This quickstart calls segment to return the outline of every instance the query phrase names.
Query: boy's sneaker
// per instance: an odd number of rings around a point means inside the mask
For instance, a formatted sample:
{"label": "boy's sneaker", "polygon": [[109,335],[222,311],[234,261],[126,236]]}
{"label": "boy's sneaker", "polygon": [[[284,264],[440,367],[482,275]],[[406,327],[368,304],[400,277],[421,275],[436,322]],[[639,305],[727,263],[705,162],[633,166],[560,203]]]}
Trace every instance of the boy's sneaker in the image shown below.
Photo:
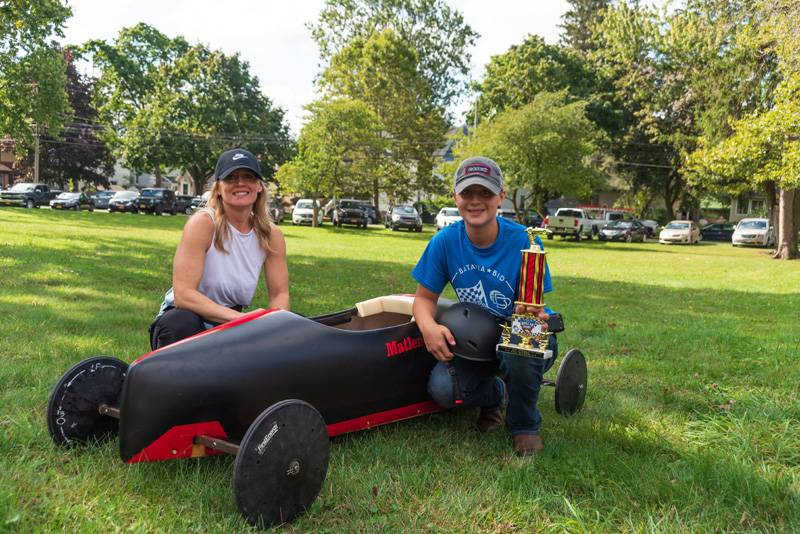
{"label": "boy's sneaker", "polygon": [[501,427],[503,424],[503,410],[506,406],[508,402],[508,396],[506,387],[503,381],[499,377],[495,377],[495,379],[500,385],[502,389],[502,400],[500,406],[492,408],[481,408],[477,422],[477,427],[480,432],[488,432]]}
{"label": "boy's sneaker", "polygon": [[515,454],[519,457],[531,456],[543,450],[543,443],[541,437],[537,435],[518,434],[513,436],[513,449]]}

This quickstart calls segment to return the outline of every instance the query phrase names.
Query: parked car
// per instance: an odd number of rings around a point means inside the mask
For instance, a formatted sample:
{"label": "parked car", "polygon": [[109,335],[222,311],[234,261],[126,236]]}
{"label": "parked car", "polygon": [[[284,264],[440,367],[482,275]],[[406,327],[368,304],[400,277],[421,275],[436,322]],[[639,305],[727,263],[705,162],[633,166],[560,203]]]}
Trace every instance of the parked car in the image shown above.
{"label": "parked car", "polygon": [[[292,224],[296,225],[307,224],[311,225],[313,220],[314,204],[311,199],[299,199],[296,203],[292,212]],[[317,203],[317,225],[321,226],[323,222],[323,211]]]}
{"label": "parked car", "polygon": [[730,223],[713,223],[708,225],[707,225],[701,229],[701,233],[703,240],[710,241],[721,241],[730,242],[734,233],[735,225]]}
{"label": "parked car", "polygon": [[638,220],[644,226],[648,233],[648,237],[655,237],[659,231],[659,225],[657,221],[651,220]]}
{"label": "parked car", "polygon": [[344,224],[349,224],[366,229],[368,225],[369,221],[368,215],[364,209],[362,201],[350,199],[343,199],[336,201],[334,210],[332,212],[332,222],[334,226],[340,227]]}
{"label": "parked car", "polygon": [[191,215],[194,210],[192,206],[192,201],[193,203],[195,197],[191,195],[175,195],[175,208],[176,212],[181,212],[187,215]]}
{"label": "parked car", "polygon": [[9,189],[0,193],[0,204],[10,206],[22,206],[31,209],[36,207],[49,205],[50,200],[54,200],[61,191],[51,190],[46,184],[36,183],[17,183]]}
{"label": "parked car", "polygon": [[52,200],[50,202],[50,209],[55,210],[70,210],[81,211],[82,209],[86,209],[90,211],[94,211],[94,202],[86,193],[68,193],[62,193]]}
{"label": "parked car", "polygon": [[422,232],[422,220],[416,209],[412,206],[400,205],[392,207],[387,215],[385,222],[385,227],[394,231],[400,228],[405,228],[411,231]]}
{"label": "parked car", "polygon": [[617,241],[624,241],[629,243],[633,241],[645,242],[647,235],[647,230],[641,222],[634,220],[616,220],[608,223],[601,229],[598,235],[600,240]]}
{"label": "parked car", "polygon": [[142,190],[136,202],[137,209],[141,212],[148,213],[156,215],[160,215],[164,213],[176,214],[176,205],[174,192],[168,189],[160,188],[147,188]]}
{"label": "parked car", "polygon": [[94,203],[94,207],[97,209],[108,209],[108,203],[113,197],[115,193],[114,191],[99,191],[90,195],[90,196]]}
{"label": "parked car", "polygon": [[702,238],[698,225],[695,222],[686,220],[675,220],[669,222],[661,231],[659,235],[659,243],[666,244],[673,244],[682,243],[689,244],[698,243]]}
{"label": "parked car", "polygon": [[732,241],[733,246],[751,245],[764,246],[773,246],[775,241],[774,229],[770,224],[769,220],[764,218],[747,218],[741,220],[736,226],[732,236]]}
{"label": "parked car", "polygon": [[136,202],[139,196],[138,191],[118,191],[109,202],[108,209],[110,213],[117,212],[126,212],[137,213]]}
{"label": "parked car", "polygon": [[377,224],[380,220],[379,216],[378,211],[370,202],[366,201],[358,201],[366,213],[367,215],[369,224]]}
{"label": "parked car", "polygon": [[440,209],[435,219],[435,229],[437,232],[449,225],[462,220],[457,208],[453,207],[445,207]]}
{"label": "parked car", "polygon": [[599,232],[600,229],[605,223],[603,219],[595,219],[591,217],[588,211],[580,208],[559,208],[554,215],[545,217],[543,224],[548,231],[547,235],[548,239],[552,239],[554,235],[559,235],[563,237],[571,236],[578,240],[585,237],[590,239]]}

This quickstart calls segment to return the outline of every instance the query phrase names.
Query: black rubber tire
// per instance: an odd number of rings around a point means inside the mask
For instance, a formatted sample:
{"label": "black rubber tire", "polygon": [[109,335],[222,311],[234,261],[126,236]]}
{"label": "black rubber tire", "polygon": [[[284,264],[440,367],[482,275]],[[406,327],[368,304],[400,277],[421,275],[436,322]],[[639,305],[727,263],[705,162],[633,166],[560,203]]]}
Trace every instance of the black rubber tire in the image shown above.
{"label": "black rubber tire", "polygon": [[32,209],[36,207],[36,205],[34,201],[30,199],[28,199],[25,205],[27,209]]}
{"label": "black rubber tire", "polygon": [[184,208],[184,213],[187,215],[191,215],[193,214],[193,210],[192,210],[191,206]]}
{"label": "black rubber tire", "polygon": [[50,395],[46,415],[49,434],[56,444],[67,447],[86,443],[95,440],[102,440],[118,433],[118,420],[98,413],[98,406],[103,403],[113,406],[118,406],[121,393],[128,367],[126,363],[116,358],[105,356],[87,358],[69,369],[56,384]]}
{"label": "black rubber tire", "polygon": [[319,495],[327,473],[329,458],[329,440],[325,421],[314,407],[302,400],[290,399],[274,404],[261,413],[252,423],[243,437],[234,464],[234,494],[238,508],[249,524],[266,527],[290,522],[309,508]]}
{"label": "black rubber tire", "polygon": [[627,243],[631,243],[632,241],[632,237],[629,233],[627,236],[626,234],[625,242]]}
{"label": "black rubber tire", "polygon": [[573,415],[581,410],[585,400],[588,376],[586,362],[582,352],[577,349],[570,349],[564,356],[558,370],[555,385],[555,408],[558,413],[565,416]]}

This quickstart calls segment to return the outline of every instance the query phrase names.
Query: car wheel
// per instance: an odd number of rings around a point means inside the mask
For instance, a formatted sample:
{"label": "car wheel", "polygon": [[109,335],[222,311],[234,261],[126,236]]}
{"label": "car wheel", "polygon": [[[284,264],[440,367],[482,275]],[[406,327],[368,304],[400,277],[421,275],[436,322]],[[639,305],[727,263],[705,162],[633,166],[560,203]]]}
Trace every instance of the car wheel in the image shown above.
{"label": "car wheel", "polygon": [[184,211],[185,214],[188,215],[192,215],[193,211],[191,207],[186,207]]}
{"label": "car wheel", "polygon": [[647,239],[647,234],[645,231],[643,234],[642,232],[641,241],[643,243],[645,243]]}
{"label": "car wheel", "polygon": [[36,207],[34,200],[28,199],[25,204],[27,209],[32,209]]}
{"label": "car wheel", "polygon": [[632,236],[629,234],[627,234],[625,238],[625,242],[627,243],[631,243],[632,241]]}
{"label": "car wheel", "polygon": [[575,240],[577,241],[581,241],[582,236],[581,235],[581,228],[579,228],[575,236]]}
{"label": "car wheel", "polygon": [[152,213],[157,216],[161,216],[163,213],[163,209],[159,207],[159,208],[154,209]]}
{"label": "car wheel", "polygon": [[74,209],[76,212],[81,210],[81,209],[79,204],[77,204]]}
{"label": "car wheel", "polygon": [[547,238],[548,240],[552,240],[554,237],[552,233],[550,232],[547,233]]}
{"label": "car wheel", "polygon": [[89,207],[89,211],[92,212],[94,211],[94,206],[90,205]]}

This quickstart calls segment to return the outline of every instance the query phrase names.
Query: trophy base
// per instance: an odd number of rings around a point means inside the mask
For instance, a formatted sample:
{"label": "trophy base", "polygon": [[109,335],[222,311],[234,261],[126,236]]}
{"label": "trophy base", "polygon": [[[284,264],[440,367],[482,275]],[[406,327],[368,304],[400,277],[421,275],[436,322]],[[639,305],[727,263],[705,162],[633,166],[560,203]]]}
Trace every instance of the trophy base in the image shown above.
{"label": "trophy base", "polygon": [[552,350],[542,350],[537,347],[522,347],[518,345],[501,343],[496,345],[496,350],[498,353],[503,352],[507,354],[524,357],[542,359],[549,359],[553,357],[553,353]]}

